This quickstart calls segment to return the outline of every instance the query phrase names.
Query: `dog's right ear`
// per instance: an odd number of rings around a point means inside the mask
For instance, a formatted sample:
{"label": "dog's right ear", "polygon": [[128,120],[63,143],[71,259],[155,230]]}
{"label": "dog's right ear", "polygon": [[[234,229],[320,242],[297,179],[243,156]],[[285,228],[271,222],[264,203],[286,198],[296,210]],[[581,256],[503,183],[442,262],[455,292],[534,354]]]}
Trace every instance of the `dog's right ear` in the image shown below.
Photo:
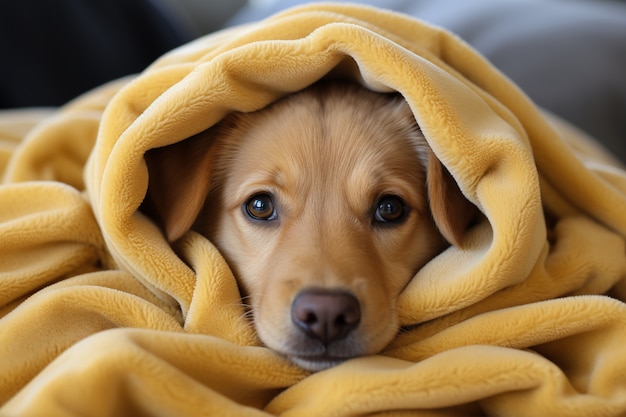
{"label": "dog's right ear", "polygon": [[181,237],[191,228],[202,208],[209,191],[211,166],[213,161],[216,147],[212,145],[213,139],[209,129],[178,143],[148,151],[145,156],[149,174],[148,203],[149,211],[156,215],[160,221],[168,241],[172,242]]}
{"label": "dog's right ear", "polygon": [[434,220],[443,237],[450,243],[458,247],[462,247],[463,237],[467,228],[477,219],[480,214],[478,208],[465,198],[453,177],[431,150],[429,156],[427,178],[427,186],[431,212]]}

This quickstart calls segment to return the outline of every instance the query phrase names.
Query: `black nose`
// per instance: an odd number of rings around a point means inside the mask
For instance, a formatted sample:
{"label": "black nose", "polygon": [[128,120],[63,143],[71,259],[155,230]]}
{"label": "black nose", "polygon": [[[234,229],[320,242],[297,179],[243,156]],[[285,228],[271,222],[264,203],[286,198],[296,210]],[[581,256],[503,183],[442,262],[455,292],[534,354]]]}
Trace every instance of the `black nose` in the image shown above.
{"label": "black nose", "polygon": [[291,314],[293,323],[310,337],[321,341],[326,346],[335,341],[343,339],[354,329],[358,326],[361,316],[359,301],[355,296],[343,291],[321,289],[306,290],[298,295],[292,303]]}

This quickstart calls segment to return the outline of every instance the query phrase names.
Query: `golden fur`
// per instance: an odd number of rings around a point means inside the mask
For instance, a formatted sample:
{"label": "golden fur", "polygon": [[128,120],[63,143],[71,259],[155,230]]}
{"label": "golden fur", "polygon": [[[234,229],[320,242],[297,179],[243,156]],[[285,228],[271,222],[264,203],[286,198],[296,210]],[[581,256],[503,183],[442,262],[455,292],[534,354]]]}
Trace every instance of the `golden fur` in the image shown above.
{"label": "golden fur", "polygon": [[152,151],[146,156],[150,173],[150,198],[170,240],[175,240],[192,227],[208,237],[221,251],[236,276],[260,339],[268,346],[306,369],[320,370],[352,357],[379,353],[398,332],[396,305],[397,296],[421,267],[451,243],[457,245],[476,210],[462,196],[451,176],[431,152],[406,102],[400,95],[375,93],[353,84],[318,84],[253,113],[231,115],[211,129],[181,143]]}

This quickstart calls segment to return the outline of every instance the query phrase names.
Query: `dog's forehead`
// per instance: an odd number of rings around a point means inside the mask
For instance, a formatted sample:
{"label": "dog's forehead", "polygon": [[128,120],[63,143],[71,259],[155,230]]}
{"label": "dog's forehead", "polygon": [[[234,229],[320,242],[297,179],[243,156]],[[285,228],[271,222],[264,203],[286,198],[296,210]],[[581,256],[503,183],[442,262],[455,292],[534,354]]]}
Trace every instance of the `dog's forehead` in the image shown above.
{"label": "dog's forehead", "polygon": [[[240,152],[247,154],[244,158],[258,161],[256,165],[260,168],[264,166],[272,171],[288,168],[307,168],[314,171],[343,170],[351,171],[356,168],[363,170],[367,167],[375,168],[382,163],[394,166],[400,164],[412,166],[419,162],[420,142],[411,123],[401,119],[396,115],[380,111],[376,112],[367,112],[363,109],[338,108],[331,112],[321,112],[315,108],[295,107],[276,114],[269,112],[254,122],[253,126],[242,140],[250,143],[240,147]],[[268,165],[275,165],[271,169]]]}
{"label": "dog's forehead", "polygon": [[346,94],[310,92],[295,95],[257,112],[244,115],[240,120],[245,127],[233,139],[239,142],[236,155],[230,159],[234,175],[231,179],[239,183],[247,183],[261,189],[265,183],[271,188],[309,192],[313,188],[319,190],[322,183],[325,194],[335,191],[345,194],[349,189],[353,200],[371,199],[372,194],[383,192],[390,184],[406,184],[405,188],[418,188],[424,183],[423,160],[419,155],[425,151],[424,141],[409,110],[391,96],[351,89]]}
{"label": "dog's forehead", "polygon": [[368,158],[373,154],[384,157],[385,153],[394,154],[399,148],[408,151],[403,155],[408,159],[413,159],[418,151],[421,134],[407,104],[395,96],[367,91],[362,88],[351,88],[347,90],[337,90],[327,89],[320,92],[316,90],[300,92],[287,97],[259,111],[243,115],[243,123],[248,126],[246,141],[253,141],[245,147],[252,153],[283,155],[288,159],[297,159],[303,162],[324,159],[340,158],[348,161],[357,159]]}

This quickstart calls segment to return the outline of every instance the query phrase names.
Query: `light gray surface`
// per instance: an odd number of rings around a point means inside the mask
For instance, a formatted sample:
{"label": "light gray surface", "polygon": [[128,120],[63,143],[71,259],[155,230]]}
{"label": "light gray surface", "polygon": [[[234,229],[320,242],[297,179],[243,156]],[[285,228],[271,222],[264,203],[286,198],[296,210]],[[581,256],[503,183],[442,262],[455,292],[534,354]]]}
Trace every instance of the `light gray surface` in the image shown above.
{"label": "light gray surface", "polygon": [[195,36],[201,36],[219,29],[230,19],[244,6],[248,4],[248,0],[157,0],[168,12],[171,16],[190,29]]}

